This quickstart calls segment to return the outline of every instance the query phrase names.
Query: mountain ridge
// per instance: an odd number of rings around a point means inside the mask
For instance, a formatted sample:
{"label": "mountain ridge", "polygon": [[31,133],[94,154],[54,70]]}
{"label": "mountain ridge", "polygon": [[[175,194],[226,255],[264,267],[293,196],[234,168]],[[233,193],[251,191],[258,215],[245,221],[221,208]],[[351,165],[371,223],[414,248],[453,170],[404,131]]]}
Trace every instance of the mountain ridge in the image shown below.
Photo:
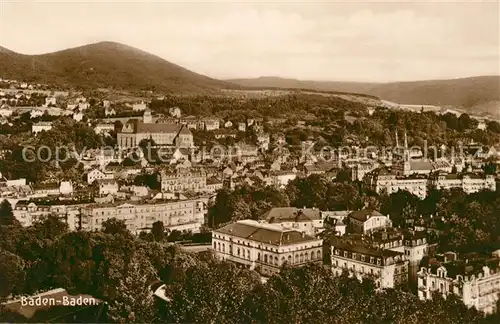
{"label": "mountain ridge", "polygon": [[500,76],[492,75],[450,79],[394,82],[381,83],[359,82],[321,81],[312,81],[274,77],[261,77],[253,79],[232,79],[226,80],[243,86],[263,87],[304,88],[321,91],[337,91],[366,94],[401,104],[428,105],[461,108],[471,112],[493,114],[500,118],[500,106],[492,104],[500,102]]}
{"label": "mountain ridge", "polygon": [[7,49],[0,50],[0,76],[8,78],[18,78],[28,81],[52,84],[63,86],[89,88],[107,88],[112,87],[127,90],[154,90],[183,93],[215,92],[222,88],[240,88],[240,87],[196,73],[166,60],[158,56],[128,45],[109,41],[90,44],[39,55],[28,55],[17,53]]}

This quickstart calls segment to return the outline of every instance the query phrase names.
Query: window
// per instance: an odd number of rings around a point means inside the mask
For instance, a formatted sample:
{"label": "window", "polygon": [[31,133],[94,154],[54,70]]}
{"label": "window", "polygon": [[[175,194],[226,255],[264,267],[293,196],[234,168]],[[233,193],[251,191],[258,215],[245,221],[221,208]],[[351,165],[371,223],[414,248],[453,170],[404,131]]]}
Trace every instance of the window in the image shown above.
{"label": "window", "polygon": [[317,253],[317,259],[321,259],[321,251],[318,250]]}
{"label": "window", "polygon": [[361,261],[364,262],[365,262],[365,255],[361,255]]}
{"label": "window", "polygon": [[344,251],[344,257],[348,257],[348,252],[346,251]]}
{"label": "window", "polygon": [[213,247],[215,251],[216,249],[216,244],[218,243],[215,242],[213,243],[214,247]]}
{"label": "window", "polygon": [[240,248],[237,248],[237,255],[240,256]]}
{"label": "window", "polygon": [[380,265],[381,263],[381,261],[378,257],[377,261],[377,265]]}

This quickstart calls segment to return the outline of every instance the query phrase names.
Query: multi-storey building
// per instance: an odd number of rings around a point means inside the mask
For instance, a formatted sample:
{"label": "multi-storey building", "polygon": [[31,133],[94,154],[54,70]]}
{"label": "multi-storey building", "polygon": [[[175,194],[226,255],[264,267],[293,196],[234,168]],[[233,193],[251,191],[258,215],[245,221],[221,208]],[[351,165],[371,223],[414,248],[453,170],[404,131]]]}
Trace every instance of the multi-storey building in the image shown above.
{"label": "multi-storey building", "polygon": [[46,205],[36,204],[32,202],[19,201],[13,209],[13,214],[22,226],[31,226],[38,222],[45,220],[48,216],[52,215],[56,216],[68,225],[69,230],[75,230],[79,228],[79,224],[80,208],[85,204],[71,205]]}
{"label": "multi-storey building", "polygon": [[473,307],[486,314],[492,314],[498,311],[498,304],[500,293],[500,283],[499,258],[497,256],[492,259],[486,260],[455,260],[449,261],[445,259],[444,262],[430,262],[429,266],[421,268],[418,274],[418,295],[421,300],[431,299],[434,292],[440,293],[445,297],[452,294],[461,299],[466,306]]}
{"label": "multi-storey building", "polygon": [[52,129],[52,127],[53,127],[51,122],[39,122],[32,125],[32,133],[36,134],[42,131],[48,131]]}
{"label": "multi-storey building", "polygon": [[207,186],[207,178],[205,173],[203,170],[197,171],[183,171],[179,170],[173,173],[169,173],[161,172],[161,190],[164,192],[185,192],[189,191],[198,193],[199,192],[206,192],[211,189]]}
{"label": "multi-storey building", "polygon": [[173,230],[189,230],[196,233],[204,223],[206,211],[206,205],[204,201],[200,199],[194,199],[192,200],[166,201],[153,201],[149,203],[139,203],[131,202],[125,203],[99,204],[89,205],[81,209],[82,221],[82,229],[87,230],[100,230],[103,222],[112,218],[124,220],[127,227],[132,233],[137,233],[144,230],[146,231],[151,229],[154,222],[158,221],[162,221],[166,229]]}
{"label": "multi-storey building", "polygon": [[309,236],[302,232],[293,229],[282,227],[281,225],[261,223],[253,220],[243,220],[225,226],[213,231],[212,236],[212,243],[215,254],[218,258],[235,262],[251,269],[255,269],[265,276],[269,276],[278,273],[281,266],[287,264],[293,267],[302,266],[310,262],[322,263],[322,239],[317,239]]}
{"label": "multi-storey building", "polygon": [[496,191],[496,183],[495,179],[493,175],[483,175],[471,173],[457,174],[451,174],[442,172],[431,174],[429,181],[429,186],[434,188],[443,190],[444,189],[461,188],[464,192],[468,194],[484,190]]}
{"label": "multi-storey building", "polygon": [[419,270],[419,266],[421,261],[428,253],[428,247],[426,235],[426,231],[409,231],[404,233],[404,252],[409,263],[409,281],[414,285],[417,281],[417,274]]}
{"label": "multi-storey building", "polygon": [[361,279],[365,277],[373,279],[377,288],[395,288],[399,286],[406,285],[408,281],[408,262],[405,258],[404,253],[372,247],[361,242],[349,241],[340,238],[332,242],[331,253],[332,271],[337,275],[341,275],[343,271],[348,271],[349,275]]}
{"label": "multi-storey building", "polygon": [[381,168],[369,173],[365,176],[364,181],[375,191],[380,194],[381,193],[391,194],[403,190],[411,193],[422,199],[424,199],[427,195],[427,177],[420,175],[413,175],[406,177],[397,175],[393,172],[385,168]]}
{"label": "multi-storey building", "polygon": [[354,211],[350,213],[348,217],[349,225],[349,230],[354,233],[367,234],[377,230],[389,227],[392,227],[392,222],[388,216],[383,215],[377,211],[366,209],[367,210]]}
{"label": "multi-storey building", "polygon": [[307,208],[301,209],[294,207],[283,207],[279,208],[273,208],[263,215],[262,219],[271,224],[278,224],[286,228],[291,228],[306,233],[307,235],[314,236],[319,233],[324,229],[323,223],[323,219],[319,210],[315,208]]}
{"label": "multi-storey building", "polygon": [[135,121],[125,124],[121,132],[117,134],[117,139],[118,145],[122,148],[130,148],[138,146],[142,140],[153,140],[156,145],[174,145],[178,147],[193,147],[193,136],[190,130],[183,125],[158,123],[146,123],[139,121]]}

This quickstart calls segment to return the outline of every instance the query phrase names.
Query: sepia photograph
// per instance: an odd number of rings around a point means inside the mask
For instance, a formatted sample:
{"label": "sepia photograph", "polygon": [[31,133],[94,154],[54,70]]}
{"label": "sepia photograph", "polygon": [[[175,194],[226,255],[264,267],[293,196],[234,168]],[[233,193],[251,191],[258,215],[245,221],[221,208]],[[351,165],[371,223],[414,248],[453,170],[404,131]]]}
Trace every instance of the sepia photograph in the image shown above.
{"label": "sepia photograph", "polygon": [[500,324],[500,0],[287,0],[184,0],[0,0],[0,323],[331,324]]}

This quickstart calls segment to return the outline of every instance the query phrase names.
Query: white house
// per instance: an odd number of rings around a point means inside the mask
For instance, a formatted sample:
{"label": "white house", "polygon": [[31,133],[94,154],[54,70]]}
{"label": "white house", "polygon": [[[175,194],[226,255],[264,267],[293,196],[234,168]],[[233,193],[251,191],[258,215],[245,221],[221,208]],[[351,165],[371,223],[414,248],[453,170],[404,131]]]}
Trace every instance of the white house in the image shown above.
{"label": "white house", "polygon": [[74,120],[79,122],[80,121],[83,119],[83,113],[81,111],[77,111],[73,113],[73,118]]}
{"label": "white house", "polygon": [[225,122],[224,126],[225,128],[229,128],[233,127],[233,123],[230,121],[226,121],[228,122]]}
{"label": "white house", "polygon": [[73,194],[73,186],[71,182],[69,181],[62,181],[60,184],[59,191],[61,195],[69,195]]}
{"label": "white house", "polygon": [[170,108],[169,109],[169,113],[172,117],[176,118],[180,118],[181,116],[181,109],[178,107],[172,107]]}
{"label": "white house", "polygon": [[133,111],[142,111],[146,110],[147,106],[147,104],[143,102],[139,102],[141,103],[136,103],[132,104],[132,107]]}
{"label": "white house", "polygon": [[324,229],[322,216],[319,210],[314,208],[307,208],[301,209],[294,207],[282,207],[278,208],[273,208],[264,214],[263,218],[270,224],[278,224],[284,227],[291,228],[298,231],[306,233],[307,235],[314,236],[319,233]]}
{"label": "white house", "polygon": [[44,112],[43,110],[38,109],[34,109],[30,111],[30,119],[33,119],[38,117],[43,116]]}
{"label": "white house", "polygon": [[10,105],[4,104],[0,107],[0,116],[7,118],[12,116],[13,112],[13,109],[9,106]]}
{"label": "white house", "polygon": [[97,180],[96,180],[99,190],[99,195],[102,196],[110,194],[112,195],[116,195],[119,189],[118,184],[114,179],[99,179]]}
{"label": "white house", "polygon": [[32,133],[36,134],[42,131],[48,131],[52,129],[52,127],[53,127],[51,122],[39,122],[32,125]]}
{"label": "white house", "polygon": [[363,210],[355,211],[351,212],[348,217],[349,221],[350,228],[353,232],[363,234],[367,234],[376,230],[385,228],[392,227],[392,223],[389,217],[381,214],[377,211],[366,209],[368,210]]}
{"label": "white house", "polygon": [[95,180],[108,179],[112,179],[112,177],[107,176],[105,173],[100,170],[96,168],[91,170],[87,173],[87,182],[88,184],[92,184]]}

